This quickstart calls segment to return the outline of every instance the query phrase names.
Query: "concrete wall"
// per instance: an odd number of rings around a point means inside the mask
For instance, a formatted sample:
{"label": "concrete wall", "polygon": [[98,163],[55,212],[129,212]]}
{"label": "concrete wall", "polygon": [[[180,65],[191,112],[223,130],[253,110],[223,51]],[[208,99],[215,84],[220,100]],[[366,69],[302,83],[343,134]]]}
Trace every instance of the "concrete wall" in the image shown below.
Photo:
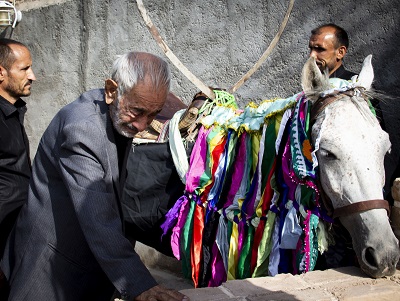
{"label": "concrete wall", "polygon": [[[133,0],[26,0],[16,2],[17,8],[23,12],[22,22],[12,31],[8,29],[1,35],[14,38],[27,44],[32,52],[37,80],[33,87],[33,93],[28,99],[27,131],[31,142],[33,156],[42,133],[56,112],[64,105],[72,101],[84,90],[102,86],[115,56],[129,50],[149,51],[164,56],[148,31]],[[335,22],[347,29],[351,40],[349,52],[346,59],[346,66],[357,73],[365,56],[372,53],[376,76],[375,87],[394,97],[382,104],[385,120],[393,145],[393,150],[388,160],[388,170],[393,171],[398,164],[400,135],[398,113],[400,109],[399,96],[400,64],[399,55],[400,7],[396,0],[358,0],[354,1],[336,0],[297,0],[287,27],[273,53],[248,82],[238,90],[235,96],[242,106],[251,100],[256,101],[276,97],[286,97],[301,90],[299,79],[302,66],[308,55],[308,41],[310,30],[321,23]],[[144,0],[148,13],[173,51],[189,69],[207,85],[227,88],[234,84],[260,57],[276,33],[290,0],[203,0],[199,1],[173,0],[158,1]],[[173,76],[172,91],[187,104],[197,91],[196,87],[172,66]]]}

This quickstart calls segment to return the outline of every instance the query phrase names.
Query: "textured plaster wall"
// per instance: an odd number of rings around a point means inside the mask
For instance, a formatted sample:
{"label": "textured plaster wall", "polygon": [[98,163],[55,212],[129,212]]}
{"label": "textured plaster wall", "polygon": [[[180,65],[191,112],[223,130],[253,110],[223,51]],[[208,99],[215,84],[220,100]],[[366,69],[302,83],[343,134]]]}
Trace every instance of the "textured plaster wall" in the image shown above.
{"label": "textured plaster wall", "polygon": [[[11,37],[27,44],[32,52],[37,80],[33,87],[33,93],[27,100],[29,108],[26,125],[31,144],[31,153],[33,157],[40,137],[53,116],[64,105],[72,101],[85,90],[102,86],[112,62],[117,55],[129,50],[149,51],[164,56],[147,29],[133,0],[26,0],[15,2],[23,15],[22,22],[12,31],[8,28],[1,36]],[[394,97],[382,104],[386,126],[393,144],[393,150],[387,161],[388,172],[392,173],[398,164],[400,145],[399,119],[400,71],[399,51],[400,7],[396,0],[354,1],[332,0],[297,0],[286,28],[275,50],[256,73],[234,95],[242,106],[250,101],[258,102],[275,97],[286,97],[301,90],[299,79],[302,66],[308,55],[308,40],[311,29],[322,23],[335,22],[347,29],[351,40],[348,54],[345,61],[347,67],[357,73],[365,56],[372,53],[376,76],[375,87]],[[199,1],[173,0],[158,1],[144,0],[148,13],[171,49],[189,69],[207,85],[225,88],[230,87],[255,63],[265,50],[276,33],[290,1],[274,0],[203,0]],[[198,89],[171,65],[173,76],[172,91],[185,102],[189,102]]]}

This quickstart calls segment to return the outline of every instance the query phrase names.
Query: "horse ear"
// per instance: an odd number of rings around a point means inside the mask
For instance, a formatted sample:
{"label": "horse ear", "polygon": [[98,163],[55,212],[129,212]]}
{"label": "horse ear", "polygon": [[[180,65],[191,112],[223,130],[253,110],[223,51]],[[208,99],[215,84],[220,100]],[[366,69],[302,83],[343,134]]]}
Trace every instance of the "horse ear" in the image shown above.
{"label": "horse ear", "polygon": [[371,87],[374,77],[374,73],[372,65],[372,56],[370,53],[364,60],[362,68],[357,80],[356,85],[359,86],[364,87],[368,91]]}
{"label": "horse ear", "polygon": [[310,57],[306,62],[303,68],[302,73],[302,78],[301,82],[303,90],[310,101],[314,102],[319,98],[319,94],[324,91],[329,89],[329,80],[327,72],[325,72],[322,74],[316,63],[315,57]]}

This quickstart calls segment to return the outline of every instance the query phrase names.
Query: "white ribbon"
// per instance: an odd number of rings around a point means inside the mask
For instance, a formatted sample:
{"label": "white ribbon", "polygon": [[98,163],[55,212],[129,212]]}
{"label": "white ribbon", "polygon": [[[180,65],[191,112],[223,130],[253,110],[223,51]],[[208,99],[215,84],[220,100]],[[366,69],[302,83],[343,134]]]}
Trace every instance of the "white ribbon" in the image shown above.
{"label": "white ribbon", "polygon": [[186,150],[179,129],[178,125],[180,120],[186,109],[181,110],[176,112],[170,121],[169,126],[169,143],[172,156],[175,167],[180,178],[183,184],[186,184],[186,174],[189,168],[189,165]]}

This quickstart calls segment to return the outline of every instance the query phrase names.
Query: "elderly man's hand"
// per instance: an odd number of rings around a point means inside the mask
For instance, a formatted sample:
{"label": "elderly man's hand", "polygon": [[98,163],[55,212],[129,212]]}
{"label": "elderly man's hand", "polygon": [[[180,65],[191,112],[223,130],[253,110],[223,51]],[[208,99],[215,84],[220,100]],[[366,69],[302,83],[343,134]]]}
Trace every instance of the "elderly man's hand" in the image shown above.
{"label": "elderly man's hand", "polygon": [[133,300],[137,301],[189,301],[189,298],[176,290],[168,289],[160,285],[158,285],[144,292]]}

